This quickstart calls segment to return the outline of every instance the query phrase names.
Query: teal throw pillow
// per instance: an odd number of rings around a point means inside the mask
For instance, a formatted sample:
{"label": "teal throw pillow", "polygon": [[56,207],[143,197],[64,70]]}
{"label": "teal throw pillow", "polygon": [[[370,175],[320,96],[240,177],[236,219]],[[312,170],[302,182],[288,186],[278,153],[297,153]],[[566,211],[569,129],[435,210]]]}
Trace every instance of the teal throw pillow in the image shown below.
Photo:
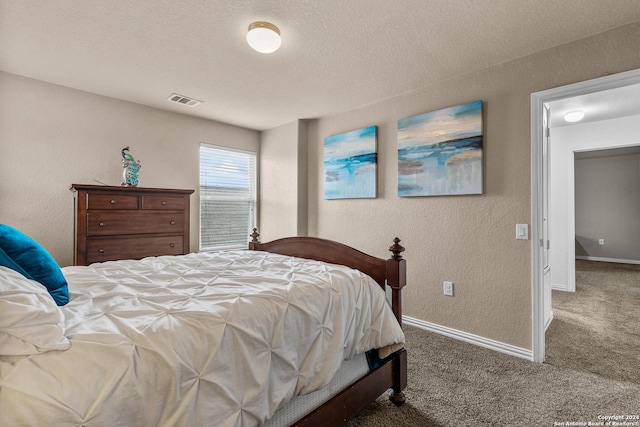
{"label": "teal throw pillow", "polygon": [[58,306],[64,305],[69,301],[68,284],[59,266],[47,251],[36,241],[14,228],[0,223],[0,264],[18,272],[29,279],[34,280],[44,285]]}

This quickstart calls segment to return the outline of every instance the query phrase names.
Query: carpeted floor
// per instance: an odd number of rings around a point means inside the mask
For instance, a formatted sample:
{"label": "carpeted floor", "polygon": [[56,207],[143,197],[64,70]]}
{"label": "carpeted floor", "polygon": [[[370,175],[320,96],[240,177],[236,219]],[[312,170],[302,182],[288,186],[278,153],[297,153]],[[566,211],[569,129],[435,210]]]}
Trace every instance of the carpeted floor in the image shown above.
{"label": "carpeted floor", "polygon": [[[349,427],[418,426],[424,427],[467,426],[525,426],[594,425],[605,421],[602,416],[640,416],[640,267],[578,261],[576,270],[577,290],[576,294],[553,295],[554,320],[547,334],[547,363],[538,364],[411,327],[405,327],[409,364],[408,369],[409,385],[405,391],[407,402],[401,407],[395,407],[384,395],[350,423]],[[640,420],[629,419],[627,425],[640,426]]]}
{"label": "carpeted floor", "polygon": [[640,265],[622,264],[576,260],[576,293],[553,291],[553,305],[554,319],[546,334],[546,363],[572,369],[588,371],[613,379],[640,383]]}

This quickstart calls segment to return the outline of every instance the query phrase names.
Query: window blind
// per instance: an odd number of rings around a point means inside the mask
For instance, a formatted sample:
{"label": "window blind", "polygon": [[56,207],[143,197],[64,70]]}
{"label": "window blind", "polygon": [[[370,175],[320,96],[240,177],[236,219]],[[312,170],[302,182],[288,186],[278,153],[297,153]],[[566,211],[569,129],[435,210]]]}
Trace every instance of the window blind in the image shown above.
{"label": "window blind", "polygon": [[255,225],[256,187],[256,153],[252,152],[220,147],[208,144],[201,143],[200,148],[200,249],[205,250],[235,248],[246,248],[251,230]]}

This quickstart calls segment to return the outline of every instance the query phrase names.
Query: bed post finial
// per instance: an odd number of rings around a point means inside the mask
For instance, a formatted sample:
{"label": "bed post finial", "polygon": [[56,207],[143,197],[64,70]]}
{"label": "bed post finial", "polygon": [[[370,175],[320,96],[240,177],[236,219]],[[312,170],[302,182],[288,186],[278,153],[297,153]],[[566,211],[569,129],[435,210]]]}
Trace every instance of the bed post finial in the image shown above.
{"label": "bed post finial", "polygon": [[396,237],[393,242],[395,243],[388,249],[394,254],[387,261],[386,271],[387,273],[387,285],[392,289],[392,308],[398,322],[402,327],[402,306],[401,293],[402,289],[406,284],[406,261],[401,257],[401,252],[405,251],[405,248],[399,244],[400,239]]}
{"label": "bed post finial", "polygon": [[403,259],[401,255],[400,256],[401,252],[405,251],[405,248],[398,243],[401,241],[398,237],[395,237],[393,241],[394,244],[387,250],[391,251],[393,254],[392,259],[399,261]]}
{"label": "bed post finial", "polygon": [[253,228],[252,232],[250,235],[251,239],[252,237],[251,243],[257,243],[259,242],[258,238],[260,234],[257,232],[257,228]]}

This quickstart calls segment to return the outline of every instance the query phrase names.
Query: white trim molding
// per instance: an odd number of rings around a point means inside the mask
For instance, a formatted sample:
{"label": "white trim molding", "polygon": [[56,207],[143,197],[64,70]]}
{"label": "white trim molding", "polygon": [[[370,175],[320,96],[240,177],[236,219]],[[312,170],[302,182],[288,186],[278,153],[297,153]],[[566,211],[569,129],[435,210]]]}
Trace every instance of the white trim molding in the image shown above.
{"label": "white trim molding", "polygon": [[553,290],[555,290],[567,292],[575,292],[575,288],[573,291],[569,289],[568,284],[565,283],[561,284],[553,283],[552,281],[551,288]]}
{"label": "white trim molding", "polygon": [[546,332],[551,324],[554,318],[553,313],[553,311],[550,311],[550,315],[549,318],[544,327],[545,331]]}
{"label": "white trim molding", "polygon": [[600,257],[586,256],[575,256],[576,259],[603,262],[617,263],[628,264],[640,264],[640,260],[615,259],[611,258]]}
{"label": "white trim molding", "polygon": [[402,316],[403,324],[415,327],[442,335],[476,345],[505,354],[529,360],[533,360],[533,354],[531,350],[515,346],[476,335],[421,320],[406,316]]}

